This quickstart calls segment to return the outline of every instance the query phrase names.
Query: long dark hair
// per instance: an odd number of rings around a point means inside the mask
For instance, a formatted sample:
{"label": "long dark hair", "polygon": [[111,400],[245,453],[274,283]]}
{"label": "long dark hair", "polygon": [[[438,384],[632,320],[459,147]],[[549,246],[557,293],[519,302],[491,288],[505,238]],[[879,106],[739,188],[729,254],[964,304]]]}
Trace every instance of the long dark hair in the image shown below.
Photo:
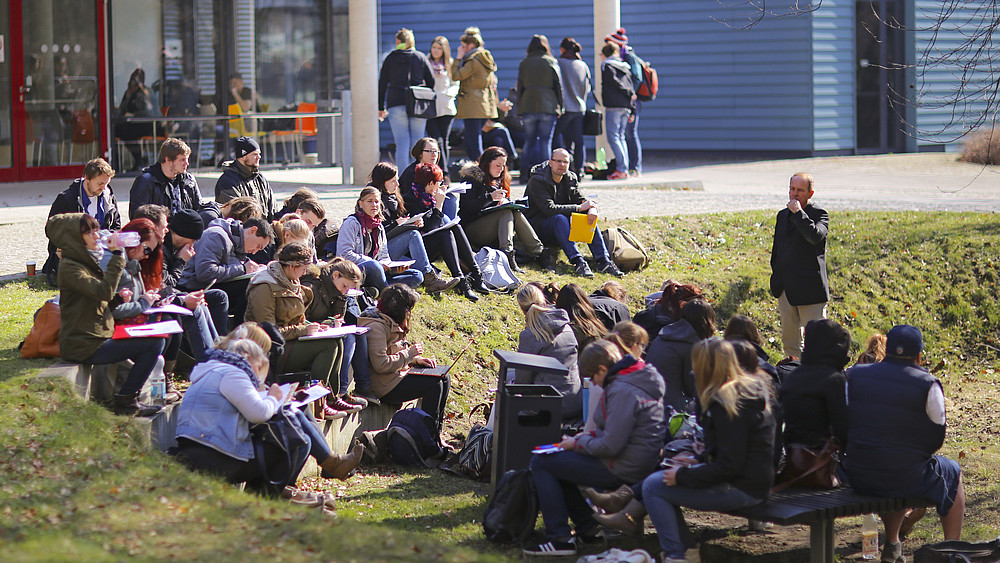
{"label": "long dark hair", "polygon": [[528,56],[539,53],[547,55],[551,54],[547,37],[545,35],[535,34],[529,42],[527,49]]}
{"label": "long dark hair", "polygon": [[377,309],[397,323],[405,333],[409,331],[409,324],[410,316],[415,305],[419,299],[419,294],[404,284],[396,283],[390,285],[383,290],[377,305]]}
{"label": "long dark hair", "polygon": [[585,334],[598,338],[603,337],[608,330],[598,318],[594,308],[586,294],[578,285],[571,283],[565,285],[559,292],[555,302],[556,307],[567,311],[570,321],[581,329]]}
{"label": "long dark hair", "polygon": [[[398,168],[392,163],[382,161],[377,163],[372,170],[370,177],[370,185],[378,188],[383,198],[384,196],[389,195],[385,187],[385,183],[394,177],[398,176]],[[397,198],[398,211],[400,216],[405,216],[407,213],[401,197]]]}
{"label": "long dark hair", "polygon": [[[503,148],[494,146],[485,149],[479,159],[479,167],[483,172],[488,180],[488,184],[491,184],[494,179],[490,175],[489,169],[492,162],[501,157],[509,158],[508,154]],[[500,185],[505,191],[509,198],[511,193],[510,187],[511,176],[506,162],[500,179]]]}

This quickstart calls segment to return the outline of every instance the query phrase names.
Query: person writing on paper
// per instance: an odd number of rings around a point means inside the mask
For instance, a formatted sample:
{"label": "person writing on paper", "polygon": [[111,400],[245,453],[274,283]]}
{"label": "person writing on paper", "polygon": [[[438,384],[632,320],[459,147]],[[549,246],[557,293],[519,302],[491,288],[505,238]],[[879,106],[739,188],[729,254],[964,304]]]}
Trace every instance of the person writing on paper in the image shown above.
{"label": "person writing on paper", "polygon": [[[571,157],[565,149],[555,149],[548,163],[534,168],[525,191],[528,201],[527,218],[543,242],[560,245],[573,266],[575,275],[589,278],[594,276],[592,270],[573,242],[569,240],[571,215],[575,213],[586,213],[590,223],[594,224],[599,217],[596,204],[582,196],[578,189],[578,177],[570,171]],[[611,260],[599,227],[595,231],[590,247],[598,272],[620,277],[624,275]],[[546,266],[551,268],[551,263]]]}
{"label": "person writing on paper", "polygon": [[[419,298],[419,294],[405,285],[397,283],[389,286],[382,293],[375,310],[367,310],[358,320],[359,326],[368,326],[367,341],[373,391],[383,404],[401,405],[405,401],[421,399],[421,408],[433,417],[439,436],[443,428],[443,423],[450,386],[450,375],[438,376],[412,374],[408,373],[409,366],[437,367],[433,358],[423,356],[424,350],[421,344],[408,342],[406,338],[410,330],[412,312]],[[450,446],[439,437],[440,445],[447,450]]]}
{"label": "person writing on paper", "polygon": [[[313,299],[306,307],[306,319],[315,322],[334,321],[349,325],[357,325],[357,319],[361,313],[356,296],[351,294],[359,289],[363,281],[363,274],[357,265],[341,257],[337,257],[329,262],[311,266],[299,282],[313,290]],[[341,364],[339,394],[345,402],[366,407],[369,403],[380,404],[371,391],[368,361],[367,341],[363,335],[348,334],[343,337],[344,356]],[[352,367],[355,381],[353,394],[348,392],[351,378]]]}
{"label": "person writing on paper", "polygon": [[[430,258],[442,257],[452,276],[463,279],[456,287],[459,293],[471,301],[479,301],[476,292],[487,294],[491,291],[485,286],[482,275],[467,237],[460,225],[456,224],[446,227],[450,220],[442,211],[445,200],[445,191],[441,184],[443,172],[436,164],[421,164],[416,167],[413,184],[409,188],[401,187],[405,207],[412,214],[423,214],[423,226],[420,230],[424,235],[424,242]],[[464,274],[462,268],[463,263],[468,269],[468,275]]]}
{"label": "person writing on paper", "polygon": [[520,209],[491,209],[511,203],[510,174],[508,170],[508,156],[504,149],[497,147],[487,147],[480,158],[478,165],[470,164],[461,170],[462,180],[468,182],[472,187],[460,196],[459,216],[470,241],[477,246],[489,246],[497,248],[506,254],[512,270],[522,272],[515,259],[514,242],[515,235],[529,256],[534,259],[542,254],[543,245]]}
{"label": "person writing on paper", "polygon": [[525,316],[525,328],[521,331],[518,341],[518,352],[546,356],[556,359],[569,370],[566,374],[549,374],[520,369],[515,371],[514,382],[520,384],[549,384],[562,394],[562,420],[573,420],[579,417],[582,411],[581,384],[577,366],[578,353],[577,342],[566,311],[549,306],[542,291],[535,285],[525,284],[517,294],[518,303]]}
{"label": "person writing on paper", "polygon": [[423,217],[419,215],[411,218],[403,200],[396,168],[392,163],[380,162],[375,165],[370,175],[370,185],[379,189],[381,197],[383,223],[387,226],[386,232],[389,256],[394,260],[414,259],[414,267],[424,273],[423,285],[428,293],[438,293],[455,287],[461,280],[460,278],[441,278],[432,266],[428,257],[423,238],[417,229],[423,227]]}
{"label": "person writing on paper", "polygon": [[234,318],[234,326],[242,323],[247,305],[246,293],[249,276],[264,267],[246,257],[265,248],[275,237],[269,222],[259,218],[252,218],[242,223],[231,219],[219,219],[211,222],[195,245],[195,255],[186,265],[178,284],[179,288],[186,291],[202,289],[213,283],[227,294],[229,301],[229,312]]}
{"label": "person writing on paper", "polygon": [[[267,483],[251,436],[250,425],[267,422],[282,406],[283,392],[276,383],[267,388],[263,383],[269,368],[268,352],[271,344],[267,337],[253,338],[248,327],[240,326],[215,349],[210,351],[208,361],[196,365],[190,376],[191,383],[177,412],[177,457],[190,468],[220,476],[230,483],[246,482],[251,490],[263,491]],[[313,418],[301,410],[293,408],[289,411],[299,419],[300,426],[308,438],[309,453],[320,465],[324,477],[346,480],[360,461],[364,448],[358,443],[348,455],[333,454]],[[260,446],[264,457],[263,464],[273,475],[288,463],[285,451],[264,441]],[[294,483],[297,476],[292,474],[289,483]],[[254,328],[263,334],[259,326]]]}
{"label": "person writing on paper", "polygon": [[[61,356],[65,361],[94,365],[113,364],[130,358],[134,363],[122,387],[116,391],[113,400],[113,408],[117,413],[149,416],[159,411],[159,407],[150,407],[137,402],[140,390],[152,371],[165,346],[162,338],[141,338],[112,340],[114,321],[109,304],[115,297],[119,281],[126,264],[122,249],[115,234],[108,237],[106,250],[98,243],[100,225],[94,217],[81,213],[57,214],[47,220],[45,231],[46,237],[58,248],[62,249],[62,257],[57,277],[60,295],[61,323],[59,341]],[[100,268],[99,262],[105,251],[112,254],[106,272]]]}
{"label": "person writing on paper", "polygon": [[383,220],[379,190],[371,185],[362,189],[356,204],[355,213],[345,218],[341,225],[337,241],[337,254],[358,265],[364,273],[364,285],[381,291],[390,283],[402,283],[410,287],[418,287],[423,281],[423,273],[414,268],[392,267],[388,264],[391,260]]}
{"label": "person writing on paper", "polygon": [[[589,378],[604,390],[598,408],[593,409],[595,426],[593,430],[562,440],[560,446],[564,451],[548,455],[533,455],[530,465],[545,526],[546,542],[525,547],[524,553],[528,555],[574,555],[579,542],[589,543],[597,539],[600,526],[578,487],[582,485],[613,490],[621,485],[640,482],[656,468],[665,432],[665,416],[661,398],[664,392],[663,381],[655,371],[629,353],[630,349],[614,334],[607,340],[599,340],[589,345],[580,356],[580,375]],[[574,536],[569,525],[570,518],[576,526]]]}
{"label": "person writing on paper", "polygon": [[[249,321],[274,323],[286,341],[284,354],[277,367],[278,373],[309,371],[313,379],[325,383],[334,393],[327,400],[321,412],[325,419],[337,419],[362,409],[361,405],[346,402],[340,394],[340,375],[343,357],[343,344],[340,338],[329,338],[302,340],[301,337],[313,335],[326,327],[322,324],[306,321],[305,311],[313,298],[313,290],[300,284],[300,280],[312,263],[312,250],[303,243],[294,242],[283,247],[278,251],[277,260],[271,262],[251,278],[248,289],[246,317]],[[335,319],[332,324],[338,327],[343,319]]]}

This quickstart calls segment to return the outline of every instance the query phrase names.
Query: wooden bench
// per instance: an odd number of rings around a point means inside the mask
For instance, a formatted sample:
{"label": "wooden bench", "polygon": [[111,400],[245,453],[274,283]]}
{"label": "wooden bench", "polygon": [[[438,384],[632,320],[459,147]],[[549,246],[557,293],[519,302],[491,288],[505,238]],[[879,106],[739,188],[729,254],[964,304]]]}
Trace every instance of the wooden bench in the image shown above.
{"label": "wooden bench", "polygon": [[768,501],[749,508],[725,512],[730,514],[783,525],[806,524],[810,525],[810,563],[834,563],[834,522],[836,518],[874,513],[882,513],[934,505],[929,500],[913,498],[888,498],[865,496],[856,493],[848,487],[825,490],[801,489],[788,489],[771,495]]}

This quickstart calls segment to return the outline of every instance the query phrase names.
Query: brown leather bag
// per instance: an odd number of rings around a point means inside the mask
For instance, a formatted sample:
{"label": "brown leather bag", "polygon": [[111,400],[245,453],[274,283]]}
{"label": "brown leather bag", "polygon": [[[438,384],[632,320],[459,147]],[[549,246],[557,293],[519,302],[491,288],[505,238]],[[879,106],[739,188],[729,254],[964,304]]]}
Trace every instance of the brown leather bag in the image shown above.
{"label": "brown leather bag", "polygon": [[800,444],[791,444],[786,446],[786,463],[783,469],[776,477],[776,485],[771,492],[777,492],[789,487],[820,489],[829,489],[839,487],[840,483],[836,475],[837,467],[839,463],[839,448],[835,438],[830,437],[819,451]]}
{"label": "brown leather bag", "polygon": [[20,350],[21,357],[26,359],[35,358],[60,358],[59,335],[61,323],[61,314],[59,305],[49,300],[36,312],[33,326],[25,340],[21,343]]}

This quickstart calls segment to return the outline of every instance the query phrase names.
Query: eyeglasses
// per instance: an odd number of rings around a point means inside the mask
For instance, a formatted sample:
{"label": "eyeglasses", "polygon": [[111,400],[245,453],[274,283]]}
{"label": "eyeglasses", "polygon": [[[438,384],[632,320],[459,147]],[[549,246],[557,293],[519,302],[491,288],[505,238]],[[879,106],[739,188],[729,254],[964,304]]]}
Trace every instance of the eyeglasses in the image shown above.
{"label": "eyeglasses", "polygon": [[438,150],[434,150],[424,149],[423,152],[427,153],[438,154],[441,152]]}

